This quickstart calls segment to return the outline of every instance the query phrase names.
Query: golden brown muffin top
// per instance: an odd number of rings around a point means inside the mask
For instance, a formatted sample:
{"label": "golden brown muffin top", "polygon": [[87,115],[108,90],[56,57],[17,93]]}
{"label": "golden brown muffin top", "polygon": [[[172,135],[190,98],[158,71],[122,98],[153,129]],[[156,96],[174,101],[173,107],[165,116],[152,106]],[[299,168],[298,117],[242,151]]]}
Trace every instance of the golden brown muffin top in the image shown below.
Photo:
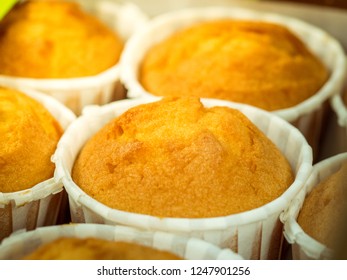
{"label": "golden brown muffin top", "polygon": [[54,152],[58,141],[63,131],[59,124],[42,104],[30,97],[18,91],[6,88],[0,87],[0,192],[12,192],[27,189],[53,176],[54,166],[50,159]]}
{"label": "golden brown muffin top", "polygon": [[294,34],[284,27],[272,23],[226,19],[199,23],[175,33],[152,47],[145,56],[140,67],[140,81],[146,90],[156,95],[165,96],[189,95],[194,96],[224,99],[248,104],[272,111],[294,106],[312,96],[318,91],[328,78],[328,72],[323,65]]}
{"label": "golden brown muffin top", "polygon": [[63,237],[43,245],[33,252],[25,257],[24,259],[29,260],[29,259],[34,260],[179,260],[181,258],[171,253],[142,245],[134,243],[116,241],[112,241],[95,238]]}
{"label": "golden brown muffin top", "polygon": [[27,1],[17,4],[0,22],[0,74],[4,75],[37,78],[68,78],[95,75],[109,68],[117,63],[123,44],[117,35],[96,18],[84,12],[77,4],[56,0],[49,1]]}
{"label": "golden brown muffin top", "polygon": [[259,207],[273,200],[282,194],[293,181],[292,171],[286,159],[271,141],[239,111],[225,107],[205,108],[196,97],[170,98],[168,97],[160,101],[134,107],[112,121],[104,127],[86,143],[75,162],[72,173],[73,180],[90,196],[110,207],[126,211],[164,217],[183,217],[192,218],[225,216]]}
{"label": "golden brown muffin top", "polygon": [[344,163],[338,171],[329,176],[312,190],[305,199],[304,204],[298,216],[298,222],[304,231],[306,233],[321,243],[330,248],[335,248],[336,239],[338,236],[338,232],[341,230],[346,217],[347,203],[347,163]]}

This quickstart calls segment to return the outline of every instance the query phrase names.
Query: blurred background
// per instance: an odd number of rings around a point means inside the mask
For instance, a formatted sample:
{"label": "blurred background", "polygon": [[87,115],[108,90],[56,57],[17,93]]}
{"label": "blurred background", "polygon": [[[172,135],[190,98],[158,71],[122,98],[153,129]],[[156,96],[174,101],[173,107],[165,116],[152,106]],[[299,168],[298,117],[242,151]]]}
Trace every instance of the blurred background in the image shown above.
{"label": "blurred background", "polygon": [[345,0],[294,0],[290,1],[286,0],[273,0],[271,1],[284,2],[303,3],[313,4],[316,5],[320,5],[328,7],[334,7],[347,9],[347,1]]}

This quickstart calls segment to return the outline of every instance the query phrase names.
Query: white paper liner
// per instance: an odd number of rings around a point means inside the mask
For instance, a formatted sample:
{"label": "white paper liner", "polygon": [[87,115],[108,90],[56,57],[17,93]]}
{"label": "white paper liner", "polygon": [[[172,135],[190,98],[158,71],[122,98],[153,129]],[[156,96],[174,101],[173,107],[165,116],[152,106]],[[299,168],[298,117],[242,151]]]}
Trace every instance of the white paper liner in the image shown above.
{"label": "white paper liner", "polygon": [[[333,156],[337,154],[347,152],[347,107],[343,100],[347,95],[347,75],[345,81],[345,85],[343,89],[340,93],[335,95],[330,98],[330,105],[332,109],[328,121],[327,128],[324,135],[323,135],[321,147],[320,159],[325,159]],[[347,60],[347,56],[345,59]]]}
{"label": "white paper liner", "polygon": [[279,148],[288,160],[296,177],[293,183],[282,196],[262,207],[242,213],[224,217],[196,219],[182,218],[159,218],[151,216],[132,213],[112,209],[98,202],[87,195],[72,181],[71,172],[74,161],[81,148],[89,138],[110,120],[126,111],[130,108],[140,104],[152,102],[161,99],[153,97],[123,100],[102,106],[88,106],[84,111],[83,115],[73,122],[61,139],[53,159],[56,165],[55,178],[58,182],[62,182],[68,192],[72,222],[111,224],[118,224],[135,227],[152,231],[165,231],[200,238],[224,248],[230,248],[247,259],[269,259],[278,258],[282,239],[282,225],[279,219],[280,213],[288,206],[290,201],[301,188],[311,172],[312,164],[312,151],[305,139],[299,131],[281,118],[264,111],[247,105],[212,99],[202,99],[204,105],[208,107],[215,106],[227,106],[239,109],[267,135]]}
{"label": "white paper liner", "polygon": [[[330,134],[331,138],[329,139],[335,139],[332,149],[333,149],[333,152],[338,153],[347,152],[347,108],[343,100],[343,94],[339,94],[333,96],[330,101],[331,101],[331,106],[335,115],[333,117],[334,122],[333,125],[332,134]],[[346,85],[344,94],[347,95],[347,87]],[[328,141],[327,145],[331,145],[331,141]]]}
{"label": "white paper liner", "polygon": [[[64,104],[76,114],[80,114],[84,106],[94,104],[105,104],[111,101],[121,99],[125,97],[125,93],[119,82],[119,66],[117,64],[112,67],[94,76],[76,78],[58,79],[40,79],[0,75],[0,84],[4,84],[16,87],[21,86],[38,90],[47,94],[55,98]],[[78,2],[89,11],[94,14],[108,25],[112,29],[119,33],[123,40],[127,40],[136,30],[144,25],[148,21],[147,17],[138,7],[131,3],[117,4],[113,2],[101,0],[87,3],[81,0],[71,1],[72,2]]]}
{"label": "white paper liner", "polygon": [[338,171],[342,164],[347,161],[347,153],[342,153],[326,159],[314,165],[313,171],[304,187],[293,200],[289,207],[283,214],[281,218],[284,224],[284,235],[286,239],[292,246],[292,253],[293,259],[303,260],[308,259],[332,259],[333,255],[333,251],[304,232],[296,220],[305,200],[306,195],[311,192],[313,188],[323,181],[329,176]]}
{"label": "white paper liner", "polygon": [[338,118],[338,124],[343,127],[347,127],[347,108],[342,99],[342,95],[336,95],[332,97],[331,100],[332,107]]}
{"label": "white paper liner", "polygon": [[40,246],[61,237],[71,237],[86,238],[91,237],[114,241],[121,241],[135,243],[151,247],[160,250],[170,252],[186,260],[243,260],[241,256],[228,249],[222,249],[208,242],[195,238],[185,237],[163,232],[153,232],[143,231],[128,227],[93,224],[72,224],[68,225],[53,226],[36,229],[35,231],[14,233],[13,235],[3,241],[0,247],[0,259],[5,260],[22,258],[33,251]]}
{"label": "white paper liner", "polygon": [[[62,182],[57,182],[52,178],[33,186],[32,188],[16,192],[8,193],[4,193],[0,192],[0,240],[14,231],[22,228],[32,229],[38,226],[54,224],[60,209],[63,187]],[[16,89],[37,100],[46,107],[60,124],[64,130],[74,121],[76,117],[73,112],[60,103],[60,102],[49,96],[30,89],[18,88]]]}
{"label": "white paper liner", "polygon": [[258,20],[273,22],[286,26],[302,40],[303,40],[312,52],[318,56],[331,72],[329,79],[325,84],[315,95],[296,106],[272,112],[290,122],[300,130],[305,136],[316,154],[318,153],[318,143],[321,131],[321,121],[324,117],[325,106],[329,97],[340,92],[344,82],[344,78],[346,74],[346,63],[343,49],[339,42],[322,30],[316,27],[297,19],[285,16],[235,7],[208,7],[206,8],[192,8],[168,13],[158,16],[149,22],[146,27],[138,31],[127,43],[122,55],[120,63],[120,80],[128,90],[127,97],[134,98],[141,96],[149,96],[151,94],[143,88],[138,79],[138,72],[141,61],[145,54],[153,45],[167,37],[179,29],[192,25],[193,23],[206,21],[218,18],[228,18]]}

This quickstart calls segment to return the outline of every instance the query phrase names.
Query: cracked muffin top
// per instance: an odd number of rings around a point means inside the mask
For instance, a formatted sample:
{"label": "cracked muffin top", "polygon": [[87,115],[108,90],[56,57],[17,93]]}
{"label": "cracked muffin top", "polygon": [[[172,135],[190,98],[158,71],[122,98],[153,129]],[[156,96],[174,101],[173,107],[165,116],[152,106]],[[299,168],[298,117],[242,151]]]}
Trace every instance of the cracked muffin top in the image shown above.
{"label": "cracked muffin top", "polygon": [[89,195],[109,207],[126,211],[162,217],[184,217],[191,218],[224,216],[245,211],[262,206],[278,197],[290,186],[294,179],[290,165],[275,145],[244,115],[240,111],[226,107],[205,108],[197,97],[168,97],[159,101],[134,107],[111,121],[94,135],[81,150],[73,166],[72,177],[75,183]]}
{"label": "cracked muffin top", "polygon": [[26,260],[104,260],[176,260],[181,258],[171,253],[146,246],[134,243],[117,241],[113,241],[90,237],[88,238],[66,237],[62,237],[41,246],[30,254],[25,257]]}
{"label": "cracked muffin top", "polygon": [[150,93],[159,96],[174,96],[178,94],[202,97],[223,99],[253,105],[270,111],[288,108],[297,105],[315,94],[327,80],[329,75],[328,71],[322,63],[295,34],[285,27],[280,25],[267,22],[225,19],[196,23],[190,27],[180,30],[154,45],[145,55],[140,67],[139,79],[144,88]]}
{"label": "cracked muffin top", "polygon": [[0,192],[14,192],[30,188],[39,183],[53,177],[54,165],[51,161],[51,157],[62,134],[63,130],[57,121],[43,105],[34,99],[18,91],[12,89],[0,87]]}
{"label": "cracked muffin top", "polygon": [[0,74],[4,75],[33,78],[70,78],[95,75],[109,68],[117,63],[124,44],[117,34],[95,17],[86,13],[75,3],[56,0],[44,1],[32,1],[19,2],[0,22]]}

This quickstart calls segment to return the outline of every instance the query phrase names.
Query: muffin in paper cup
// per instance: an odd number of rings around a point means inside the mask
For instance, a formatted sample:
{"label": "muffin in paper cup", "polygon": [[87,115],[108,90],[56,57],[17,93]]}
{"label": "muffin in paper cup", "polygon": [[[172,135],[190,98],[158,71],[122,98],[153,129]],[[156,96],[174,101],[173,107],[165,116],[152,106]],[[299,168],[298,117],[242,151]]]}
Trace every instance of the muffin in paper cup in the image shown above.
{"label": "muffin in paper cup", "polygon": [[285,16],[234,7],[209,7],[207,8],[195,8],[172,12],[158,16],[150,21],[145,28],[141,29],[128,41],[121,57],[120,65],[121,69],[120,78],[125,87],[128,91],[128,97],[133,98],[141,96],[148,96],[152,94],[145,90],[138,78],[138,73],[142,60],[149,49],[157,43],[179,30],[199,22],[204,22],[217,19],[228,18],[246,20],[257,20],[275,23],[285,26],[302,40],[312,52],[320,59],[330,72],[329,78],[323,86],[316,94],[295,106],[284,109],[277,110],[272,112],[290,122],[302,132],[312,147],[314,152],[315,157],[318,153],[318,143],[321,135],[322,123],[325,117],[326,110],[329,104],[329,97],[339,93],[341,90],[346,72],[346,65],[343,48],[338,41],[322,30],[316,27],[297,19]]}
{"label": "muffin in paper cup", "polygon": [[333,250],[307,234],[297,222],[297,218],[303,206],[306,196],[321,182],[339,170],[342,164],[347,161],[347,153],[341,153],[326,159],[314,165],[312,173],[304,186],[293,200],[288,208],[282,215],[281,218],[284,224],[284,235],[288,243],[292,244],[292,255],[293,259],[300,260],[310,259],[314,260],[325,259],[334,259],[337,254]]}
{"label": "muffin in paper cup", "polygon": [[[119,67],[117,62],[117,64],[102,72],[96,75],[83,77],[71,78],[58,78],[54,79],[44,78],[31,78],[0,75],[0,83],[16,87],[20,86],[34,89],[47,94],[55,98],[72,110],[76,115],[80,114],[84,106],[92,104],[105,104],[112,101],[125,98],[125,91],[119,82]],[[77,2],[86,10],[100,19],[113,30],[117,31],[117,34],[125,41],[140,27],[147,21],[147,17],[136,5],[129,3],[119,4],[109,1],[76,1],[69,2]]]}
{"label": "muffin in paper cup", "polygon": [[103,106],[88,106],[84,111],[83,115],[76,120],[69,128],[58,143],[58,147],[53,157],[56,167],[54,176],[56,181],[64,184],[69,198],[72,221],[80,223],[93,223],[123,225],[151,231],[161,231],[199,238],[214,244],[222,248],[228,248],[239,254],[246,259],[274,259],[279,257],[282,243],[282,224],[279,218],[282,211],[287,208],[291,200],[300,190],[310,174],[312,167],[312,150],[303,136],[297,129],[282,119],[270,113],[244,104],[240,104],[214,99],[200,99],[205,107],[224,106],[238,109],[245,115],[261,130],[270,138],[286,158],[291,166],[295,179],[291,186],[279,197],[273,201],[258,208],[238,214],[213,218],[163,218],[117,210],[106,206],[87,195],[72,179],[71,173],[74,162],[85,142],[109,121],[135,106],[160,100],[160,98],[152,97],[133,99],[117,101]]}
{"label": "muffin in paper cup", "polygon": [[90,237],[113,241],[121,241],[139,244],[160,250],[169,252],[187,260],[242,260],[241,256],[228,249],[223,249],[205,241],[192,237],[179,236],[171,233],[159,232],[152,232],[135,229],[130,227],[95,224],[71,224],[67,225],[62,225],[39,228],[33,231],[27,232],[18,232],[14,233],[9,237],[4,239],[0,247],[0,259],[20,259],[32,252],[41,245],[48,243],[61,237],[69,237],[86,238]]}
{"label": "muffin in paper cup", "polygon": [[[56,182],[52,177],[48,180],[41,182],[34,186],[25,190],[14,192],[7,192],[9,193],[0,192],[0,241],[13,232],[22,229],[32,230],[37,227],[55,224],[62,208],[62,204],[64,196],[63,186],[60,182]],[[58,101],[49,96],[31,89],[16,88],[21,92],[35,99],[45,106],[62,127],[65,130],[76,117],[73,112]]]}

